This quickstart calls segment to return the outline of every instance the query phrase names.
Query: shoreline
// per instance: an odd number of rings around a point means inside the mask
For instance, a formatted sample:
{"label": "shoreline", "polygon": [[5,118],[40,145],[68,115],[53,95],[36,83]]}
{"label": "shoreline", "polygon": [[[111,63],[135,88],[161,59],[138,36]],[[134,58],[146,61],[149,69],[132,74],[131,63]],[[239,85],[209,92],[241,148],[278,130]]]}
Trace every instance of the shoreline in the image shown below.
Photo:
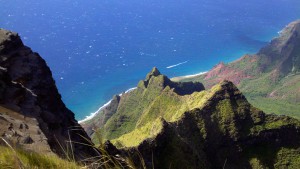
{"label": "shoreline", "polygon": [[203,71],[205,72],[201,72],[194,74],[187,75],[181,76],[172,77],[171,80],[174,81],[182,80],[183,79],[196,77],[204,74],[208,72],[209,71]]}
{"label": "shoreline", "polygon": [[[86,121],[90,120],[96,116],[101,110],[110,104],[112,100],[109,100],[108,102],[103,105],[96,111],[87,116],[83,119],[78,121],[79,125],[81,123],[87,122]],[[136,89],[138,87],[132,87],[134,88],[130,88],[124,92],[123,92],[117,95],[121,96],[125,93],[128,93]]]}
{"label": "shoreline", "polygon": [[[78,124],[83,123],[94,118],[101,110],[110,104],[112,100],[109,100],[108,102],[103,105],[96,111],[87,116],[83,119],[82,120],[78,120]],[[170,79],[172,80],[179,80],[185,78],[190,78],[195,77],[206,73],[209,71],[206,71],[202,72],[194,74],[187,75],[181,76],[177,76]],[[134,88],[130,88],[124,92],[123,92],[117,95],[121,96],[125,93],[128,93],[136,89],[138,87],[132,87]]]}

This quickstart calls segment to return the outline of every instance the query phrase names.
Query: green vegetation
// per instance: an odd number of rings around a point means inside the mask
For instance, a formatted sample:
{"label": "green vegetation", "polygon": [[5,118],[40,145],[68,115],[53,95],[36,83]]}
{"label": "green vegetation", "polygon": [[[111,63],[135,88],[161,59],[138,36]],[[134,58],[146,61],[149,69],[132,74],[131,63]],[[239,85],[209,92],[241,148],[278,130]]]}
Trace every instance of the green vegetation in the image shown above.
{"label": "green vegetation", "polygon": [[277,114],[280,115],[285,115],[290,116],[295,118],[300,119],[300,115],[299,112],[300,108],[300,104],[289,103],[289,102],[283,100],[277,99],[268,98],[262,97],[256,96],[258,97],[253,97],[249,96],[251,97],[247,97],[249,102],[256,107],[260,108],[260,109],[264,110],[264,112]]}
{"label": "green vegetation", "polygon": [[117,139],[110,141],[118,147],[120,148],[123,147],[134,147],[138,146],[141,142],[148,138],[152,138],[156,136],[161,130],[163,125],[162,123],[162,119],[159,119],[158,117],[158,119],[152,122],[150,122],[140,128],[138,128],[129,133],[123,135]]}
{"label": "green vegetation", "polygon": [[[35,168],[40,169],[59,169],[63,168],[70,169],[78,169],[82,168],[97,169],[108,169],[115,168],[113,169],[129,168],[136,169],[135,165],[130,157],[124,156],[125,157],[111,155],[105,148],[104,144],[99,145],[97,148],[101,155],[84,159],[81,161],[76,161],[74,158],[74,154],[70,154],[73,152],[65,152],[67,157],[66,159],[62,159],[55,154],[51,152],[47,154],[43,154],[35,152],[28,150],[26,150],[17,144],[13,146],[6,141],[5,139],[1,138],[1,141],[3,141],[4,145],[0,145],[0,169],[8,169],[10,168],[15,169],[19,168],[26,169],[31,169]],[[137,162],[141,162],[141,168],[146,168],[144,164],[143,159],[140,157]]]}
{"label": "green vegetation", "polygon": [[54,155],[46,155],[38,154],[34,152],[29,152],[22,149],[13,149],[8,147],[2,146],[0,146],[0,168],[6,169],[11,168],[19,168],[30,169],[34,168],[47,169],[62,169],[60,168],[77,169],[82,168],[82,166],[78,165],[74,162],[70,162],[62,159]]}
{"label": "green vegetation", "polygon": [[235,61],[227,64],[220,64],[207,73],[208,74],[194,77],[184,78],[173,78],[177,81],[188,81],[201,82],[208,88],[220,82],[221,80],[226,79],[235,83],[241,91],[247,98],[253,106],[257,107],[267,113],[271,113],[288,115],[300,119],[300,65],[299,67],[300,59],[300,40],[299,36],[300,30],[300,21],[295,21],[286,27],[278,37],[274,39],[266,46],[260,50],[257,54],[251,55],[246,55]]}
{"label": "green vegetation", "polygon": [[[98,126],[105,139],[111,139],[115,145],[125,151],[141,151],[142,156],[146,158],[147,166],[167,168],[225,168],[298,168],[300,161],[300,137],[299,133],[300,121],[282,114],[300,118],[300,100],[299,48],[297,48],[299,39],[297,35],[300,30],[300,21],[298,27],[291,29],[295,24],[288,27],[284,32],[288,34],[274,40],[256,55],[247,55],[236,61],[228,64],[219,64],[211,71],[204,75],[186,78],[180,77],[173,80],[184,82],[191,81],[203,83],[210,90],[193,90],[187,92],[188,88],[181,83],[172,81],[162,74],[155,68],[147,75],[145,80],[138,83],[137,89],[122,96],[115,112],[103,126]],[[220,82],[225,79],[231,80],[240,88],[241,92],[229,81]],[[152,165],[148,162],[152,160]]]}
{"label": "green vegetation", "polygon": [[287,148],[281,148],[278,152],[275,158],[275,163],[274,167],[277,168],[282,168],[286,167],[290,169],[295,169],[299,168],[300,164],[300,158],[299,153],[300,155],[300,151],[299,149]]}
{"label": "green vegetation", "polygon": [[[300,154],[297,148],[299,143],[300,136],[297,135],[296,128],[300,128],[300,121],[286,116],[267,115],[247,102],[246,98],[242,94],[231,82],[226,81],[218,84],[208,90],[196,92],[184,95],[180,95],[174,91],[176,90],[165,83],[167,79],[162,75],[156,76],[149,76],[148,81],[141,81],[138,88],[130,93],[124,94],[121,98],[117,111],[107,122],[102,130],[111,129],[105,136],[114,136],[112,143],[123,151],[136,152],[142,151],[140,156],[146,159],[148,167],[179,168],[196,168],[200,166],[203,168],[240,168],[246,166],[246,168],[254,168],[295,167],[299,162],[299,158]],[[152,165],[149,165],[149,161],[152,161]],[[100,146],[103,141],[99,140]],[[238,157],[239,161],[235,161]]]}
{"label": "green vegetation", "polygon": [[[99,126],[98,132],[103,133],[103,137],[110,140],[115,139],[125,134],[129,133],[142,126],[150,122],[156,121],[158,117],[162,117],[167,121],[174,121],[178,119],[186,110],[190,110],[191,108],[200,105],[201,99],[205,94],[200,92],[195,92],[191,95],[180,95],[176,93],[176,86],[182,90],[185,86],[182,84],[177,84],[171,81],[165,76],[160,74],[158,70],[154,68],[147,76],[145,81],[140,81],[138,84],[138,88],[133,91],[122,96],[116,113],[113,114],[103,126]],[[188,84],[192,87],[193,87],[193,84]]]}
{"label": "green vegetation", "polygon": [[[120,124],[121,126],[119,130],[123,130],[123,128],[129,129],[128,126],[134,126],[135,127],[127,132],[112,140],[118,147],[134,147],[140,144],[144,140],[148,138],[152,138],[157,135],[160,131],[162,127],[162,119],[168,122],[174,122],[180,120],[182,115],[186,112],[193,109],[197,108],[201,108],[207,100],[212,97],[214,93],[220,89],[220,85],[217,85],[209,91],[194,92],[190,95],[185,95],[181,96],[177,94],[168,86],[159,92],[153,94],[151,87],[147,89],[143,90],[144,96],[143,98],[137,98],[136,92],[140,92],[138,90],[125,97],[134,97],[137,101],[133,104],[127,100],[121,104],[126,104],[126,108],[130,107],[131,113],[134,112],[139,113],[133,117],[138,117],[137,121],[131,118],[130,125],[127,122]],[[149,98],[147,102],[143,102],[145,98]],[[150,79],[157,79],[154,76]],[[119,110],[125,107],[120,106]],[[142,103],[144,106],[139,107]],[[123,109],[125,112],[129,113],[129,112]],[[159,75],[157,78],[162,78]],[[126,114],[122,112],[123,116]],[[142,107],[144,109],[138,109]]]}
{"label": "green vegetation", "polygon": [[283,168],[294,169],[298,169],[300,165],[300,158],[299,153],[300,155],[300,149],[281,147],[283,148],[276,148],[272,145],[265,144],[265,145],[258,146],[252,147],[247,148],[245,152],[246,156],[251,160],[249,160],[250,162],[251,168],[274,168],[279,169]]}
{"label": "green vegetation", "polygon": [[291,75],[284,78],[277,82],[273,82],[271,78],[271,74],[263,74],[260,78],[254,79],[248,79],[243,81],[239,86],[239,87],[244,94],[252,105],[259,108],[267,113],[274,113],[280,115],[286,115],[300,119],[300,112],[299,114],[300,106],[300,92],[299,94],[300,86],[300,75]]}

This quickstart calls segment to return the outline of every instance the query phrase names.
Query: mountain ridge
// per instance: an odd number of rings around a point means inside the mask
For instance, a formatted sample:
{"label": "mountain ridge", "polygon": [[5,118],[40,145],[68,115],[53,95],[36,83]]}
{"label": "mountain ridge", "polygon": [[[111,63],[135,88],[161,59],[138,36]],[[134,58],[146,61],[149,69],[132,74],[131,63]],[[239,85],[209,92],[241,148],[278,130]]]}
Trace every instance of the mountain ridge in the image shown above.
{"label": "mountain ridge", "polygon": [[[297,159],[300,155],[298,149],[300,145],[300,121],[286,116],[269,115],[252,106],[232,82],[224,81],[213,87],[203,95],[205,101],[193,108],[188,109],[182,113],[182,115],[174,121],[166,120],[161,116],[157,116],[157,121],[151,121],[120,137],[110,141],[120,149],[116,152],[123,155],[128,153],[138,162],[139,152],[144,159],[147,168],[168,168],[172,165],[172,168],[224,168],[224,162],[226,161],[226,168],[252,168],[275,167],[275,168],[296,166],[299,164]],[[270,156],[263,157],[263,153],[269,153]],[[261,152],[260,147],[263,147],[265,152]],[[285,159],[291,162],[285,164]],[[110,142],[106,144],[113,146]]]}
{"label": "mountain ridge", "polygon": [[[145,79],[140,81],[139,82],[136,89],[128,93],[123,93],[118,102],[114,101],[115,99],[111,100],[114,102],[107,106],[99,113],[98,117],[106,111],[112,107],[114,107],[110,114],[116,119],[109,119],[106,124],[100,124],[101,125],[106,126],[106,128],[102,130],[102,133],[113,133],[109,131],[121,129],[122,134],[128,133],[129,129],[131,131],[136,125],[143,124],[145,120],[138,120],[140,111],[144,110],[148,112],[143,115],[145,119],[151,116],[153,110],[145,110],[149,103],[154,102],[157,97],[161,95],[161,92],[166,93],[161,97],[169,97],[167,93],[170,92],[175,95],[182,96],[189,95],[191,92],[204,90],[202,83],[184,82],[185,83],[179,82],[180,83],[173,82],[167,77],[161,74],[160,73],[157,68],[153,68],[147,75]],[[85,128],[88,133],[92,133],[94,123],[99,125],[99,122],[93,119],[98,119],[99,118],[95,118],[84,122],[80,124]],[[114,120],[119,121],[127,122],[125,123],[121,123],[121,125],[128,125],[125,132],[124,128],[119,126],[114,123]],[[120,135],[119,133],[115,136],[110,136],[107,138],[113,139]],[[132,106],[126,105],[129,101]],[[101,116],[100,119],[104,119]],[[118,96],[113,97],[117,98]]]}

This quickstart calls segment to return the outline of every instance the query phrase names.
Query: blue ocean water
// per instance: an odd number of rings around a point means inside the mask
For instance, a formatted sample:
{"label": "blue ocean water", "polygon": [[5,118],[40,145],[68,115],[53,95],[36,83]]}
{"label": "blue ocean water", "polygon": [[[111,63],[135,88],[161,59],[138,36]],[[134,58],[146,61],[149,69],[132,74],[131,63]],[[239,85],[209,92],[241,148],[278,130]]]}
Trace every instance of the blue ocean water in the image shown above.
{"label": "blue ocean water", "polygon": [[235,0],[131,0],[124,1],[118,0],[104,0],[100,1],[94,0],[66,0],[62,1],[54,0],[28,0],[24,1],[18,0],[0,0],[0,27],[18,32],[21,36],[25,44],[29,46],[46,60],[51,69],[62,97],[67,106],[75,113],[78,120],[94,112],[114,95],[133,87],[155,66],[163,73],[169,76],[179,76],[198,73],[208,70],[220,61],[228,62],[238,58],[242,55],[248,53],[255,53],[261,47],[267,43],[287,24],[292,21],[300,18],[300,0],[249,0],[245,1]]}

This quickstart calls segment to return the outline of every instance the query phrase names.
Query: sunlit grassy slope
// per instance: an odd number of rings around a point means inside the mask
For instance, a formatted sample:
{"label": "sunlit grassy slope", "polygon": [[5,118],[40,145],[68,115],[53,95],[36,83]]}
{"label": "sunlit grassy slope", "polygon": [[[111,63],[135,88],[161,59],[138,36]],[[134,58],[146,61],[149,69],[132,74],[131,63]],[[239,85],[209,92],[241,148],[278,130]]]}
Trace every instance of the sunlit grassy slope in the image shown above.
{"label": "sunlit grassy slope", "polygon": [[11,168],[16,169],[18,168],[31,169],[35,168],[40,169],[60,169],[64,168],[69,169],[78,169],[83,167],[78,165],[74,162],[70,162],[62,159],[54,155],[48,155],[38,154],[34,152],[30,152],[20,149],[16,149],[14,150],[8,147],[2,146],[0,146],[0,168],[3,169],[7,169]]}
{"label": "sunlit grassy slope", "polygon": [[[175,121],[181,116],[184,111],[188,110],[193,107],[197,106],[201,103],[206,91],[201,92],[202,88],[202,84],[192,84],[194,83],[186,84],[176,83],[172,82],[165,76],[160,74],[155,67],[147,76],[145,81],[140,81],[137,88],[133,91],[129,93],[122,95],[120,102],[117,109],[116,113],[111,116],[103,127],[99,126],[102,133],[105,139],[115,139],[119,137],[145,125],[149,122],[154,123],[158,117],[165,119],[167,121]],[[189,91],[190,89],[185,89],[188,84],[191,88],[191,89],[196,88],[195,92],[191,94],[181,94],[185,91]]]}
{"label": "sunlit grassy slope", "polygon": [[[111,141],[118,147],[126,149],[137,148],[142,151],[149,149],[148,153],[158,151],[157,157],[153,157],[157,165],[167,168],[172,164],[175,168],[198,168],[218,168],[224,165],[224,161],[228,158],[227,167],[240,168],[247,165],[247,168],[265,168],[272,167],[279,168],[286,167],[293,168],[299,165],[300,155],[298,143],[298,135],[296,130],[300,127],[300,122],[296,119],[285,116],[267,115],[247,102],[247,101],[240,91],[231,82],[223,82],[208,90],[194,93],[190,95],[181,96],[174,94],[167,86],[155,100],[150,103],[134,130]],[[238,163],[232,159],[239,157]],[[165,101],[168,104],[157,104]],[[219,162],[211,163],[212,159]],[[175,101],[169,101],[173,96]],[[151,114],[151,110],[156,110]],[[160,148],[155,149],[156,145]],[[166,97],[167,93],[170,98]],[[146,156],[149,154],[142,154]]]}

